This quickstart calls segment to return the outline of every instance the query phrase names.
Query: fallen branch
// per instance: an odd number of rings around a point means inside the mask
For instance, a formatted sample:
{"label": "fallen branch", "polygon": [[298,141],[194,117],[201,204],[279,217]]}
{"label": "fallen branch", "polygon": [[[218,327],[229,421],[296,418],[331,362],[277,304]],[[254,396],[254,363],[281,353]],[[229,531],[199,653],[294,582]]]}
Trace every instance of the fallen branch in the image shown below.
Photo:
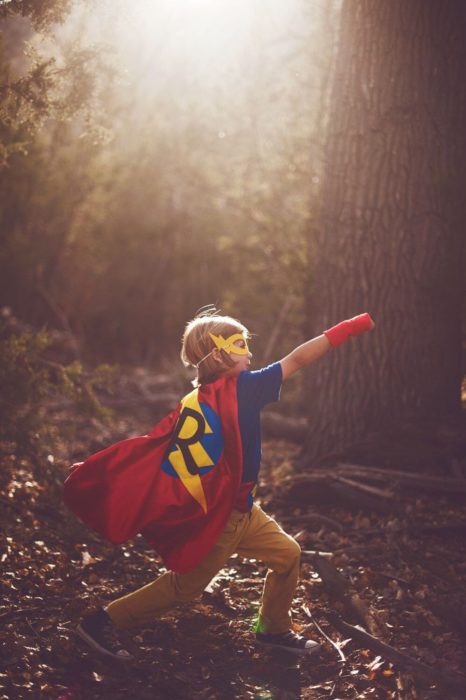
{"label": "fallen branch", "polygon": [[304,612],[309,618],[315,626],[321,635],[335,648],[341,659],[343,663],[346,663],[346,658],[344,654],[341,649],[340,645],[332,640],[322,629],[314,618],[310,610],[307,606],[303,605],[302,608]]}
{"label": "fallen branch", "polygon": [[280,495],[281,499],[305,504],[314,503],[337,503],[358,509],[369,510],[386,515],[400,510],[400,503],[393,498],[393,493],[384,491],[341,477],[334,473],[320,471],[304,475],[300,474],[283,479],[281,483],[282,488]]}
{"label": "fallen branch", "polygon": [[365,602],[356,593],[352,593],[350,583],[346,577],[340,573],[333,563],[327,559],[317,555],[307,558],[315,568],[331,596],[341,601],[350,615],[355,618],[367,627],[374,633],[380,633],[383,631],[380,625],[371,614]]}
{"label": "fallen branch", "polygon": [[348,478],[337,475],[336,479],[338,483],[342,483],[362,491],[371,495],[391,502],[395,495],[393,490],[383,489],[365,484]]}
{"label": "fallen branch", "polygon": [[[333,555],[337,557],[343,555],[351,556],[360,554],[373,557],[372,556],[380,552],[380,544],[367,545],[365,544],[363,545],[357,545],[339,548],[333,552]],[[385,554],[390,547],[384,542],[384,552]]]}
{"label": "fallen branch", "polygon": [[344,463],[338,463],[335,467],[324,470],[320,469],[305,473],[298,473],[283,480],[283,484],[287,483],[300,487],[316,483],[330,483],[341,478],[346,478],[356,482],[380,482],[384,484],[395,483],[410,488],[438,493],[453,494],[466,494],[466,478],[440,477],[409,472],[356,465]]}
{"label": "fallen branch", "polygon": [[466,479],[460,478],[444,477],[440,477],[396,470],[376,468],[350,464],[346,463],[338,463],[334,471],[335,475],[347,476],[354,479],[381,481],[384,483],[397,482],[405,486],[428,491],[457,494],[466,494]]}
{"label": "fallen branch", "polygon": [[291,522],[293,523],[308,524],[317,523],[326,526],[335,531],[343,532],[345,528],[341,523],[327,516],[316,513],[310,513],[310,514],[291,516],[280,516],[279,521],[285,523]]}
{"label": "fallen branch", "polygon": [[427,681],[432,685],[440,685],[462,698],[466,692],[466,677],[450,671],[446,674],[418,661],[412,657],[381,641],[360,627],[352,625],[344,621],[336,613],[324,613],[329,622],[340,632],[358,642],[397,666],[402,670],[409,673],[423,681]]}
{"label": "fallen branch", "polygon": [[314,567],[331,595],[343,601],[349,588],[349,583],[347,580],[327,558],[324,558],[316,554],[307,557],[307,559]]}

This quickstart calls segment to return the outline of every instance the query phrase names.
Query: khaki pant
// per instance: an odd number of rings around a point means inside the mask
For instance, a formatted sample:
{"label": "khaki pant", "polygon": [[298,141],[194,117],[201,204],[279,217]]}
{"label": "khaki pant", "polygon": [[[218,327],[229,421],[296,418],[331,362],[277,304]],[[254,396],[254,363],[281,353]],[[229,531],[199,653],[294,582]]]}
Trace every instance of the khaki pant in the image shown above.
{"label": "khaki pant", "polygon": [[272,633],[280,633],[289,630],[291,625],[290,609],[299,576],[300,548],[297,542],[283,531],[273,519],[265,514],[259,506],[255,505],[250,513],[232,512],[223,533],[203,562],[192,573],[178,574],[168,571],[151,583],[110,603],[106,610],[118,628],[129,628],[149,623],[180,602],[186,602],[200,596],[210,581],[225,565],[230,556],[235,552],[244,557],[258,559],[268,566],[259,613],[258,629]]}

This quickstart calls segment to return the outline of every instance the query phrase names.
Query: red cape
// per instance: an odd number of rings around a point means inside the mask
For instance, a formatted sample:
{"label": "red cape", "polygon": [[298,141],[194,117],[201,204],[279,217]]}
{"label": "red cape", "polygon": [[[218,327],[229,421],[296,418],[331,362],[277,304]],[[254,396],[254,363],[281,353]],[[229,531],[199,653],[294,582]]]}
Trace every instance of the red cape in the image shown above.
{"label": "red cape", "polygon": [[65,504],[87,525],[113,543],[122,543],[140,533],[160,555],[167,567],[179,573],[190,572],[203,560],[222,532],[235,502],[242,476],[242,449],[238,421],[236,378],[221,378],[194,391],[182,400],[178,407],[156,425],[150,433],[118,442],[75,465],[64,484],[63,497]]}

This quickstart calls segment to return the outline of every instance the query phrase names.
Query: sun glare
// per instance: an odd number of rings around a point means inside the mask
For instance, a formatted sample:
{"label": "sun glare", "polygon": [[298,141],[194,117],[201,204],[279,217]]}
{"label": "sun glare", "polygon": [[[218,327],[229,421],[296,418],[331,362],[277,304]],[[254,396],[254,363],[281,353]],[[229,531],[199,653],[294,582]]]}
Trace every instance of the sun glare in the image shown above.
{"label": "sun glare", "polygon": [[212,71],[218,65],[233,59],[242,50],[250,32],[252,5],[244,0],[236,3],[207,0],[192,0],[185,2],[173,1],[166,3],[160,3],[156,9],[153,4],[149,13],[145,17],[143,8],[139,8],[135,18],[140,24],[141,38],[150,45],[156,33],[173,55],[190,64],[208,65]]}
{"label": "sun glare", "polygon": [[117,46],[127,61],[129,70],[134,65],[143,70],[140,76],[145,82],[143,74],[144,70],[152,73],[153,80],[157,83],[157,77],[167,72],[189,72],[191,80],[211,82],[216,80],[222,73],[237,69],[241,64],[245,52],[263,41],[283,25],[284,18],[289,17],[293,3],[284,3],[277,0],[268,0],[266,9],[262,1],[252,0],[140,0],[135,3],[120,0],[120,8],[117,37]]}
{"label": "sun glare", "polygon": [[128,91],[142,104],[161,92],[166,95],[180,95],[186,90],[196,89],[198,95],[210,99],[212,88],[228,89],[228,85],[249,77],[252,71],[258,77],[261,72],[261,62],[281,61],[290,50],[293,34],[302,22],[304,7],[303,0],[191,0],[99,0],[90,13],[87,4],[75,0],[73,10],[67,22],[59,31],[69,42],[74,37],[92,47],[103,46],[114,55],[113,63],[126,81]]}

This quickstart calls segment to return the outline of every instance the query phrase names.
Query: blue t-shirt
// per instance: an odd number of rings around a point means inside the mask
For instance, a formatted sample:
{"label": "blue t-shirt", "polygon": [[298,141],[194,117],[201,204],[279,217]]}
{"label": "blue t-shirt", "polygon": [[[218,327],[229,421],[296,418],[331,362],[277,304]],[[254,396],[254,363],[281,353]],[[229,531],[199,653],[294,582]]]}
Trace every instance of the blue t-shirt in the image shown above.
{"label": "blue t-shirt", "polygon": [[243,451],[243,470],[242,481],[238,498],[235,504],[235,509],[245,512],[251,509],[259,472],[261,459],[261,438],[260,411],[269,403],[279,400],[282,381],[282,373],[280,361],[256,371],[244,371],[239,374],[237,384],[238,419]]}

